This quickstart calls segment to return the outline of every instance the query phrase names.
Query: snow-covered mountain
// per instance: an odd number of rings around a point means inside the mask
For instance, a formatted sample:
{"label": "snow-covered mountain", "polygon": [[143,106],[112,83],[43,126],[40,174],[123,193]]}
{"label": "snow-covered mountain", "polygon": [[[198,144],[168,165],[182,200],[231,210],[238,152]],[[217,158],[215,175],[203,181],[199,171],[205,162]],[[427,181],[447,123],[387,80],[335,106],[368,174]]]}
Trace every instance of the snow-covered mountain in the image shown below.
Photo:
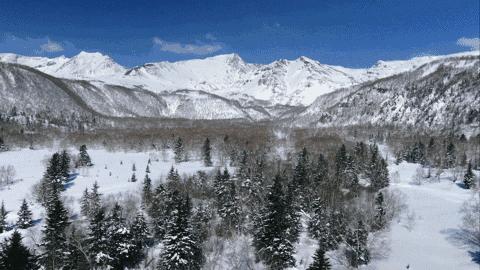
{"label": "snow-covered mountain", "polygon": [[237,54],[222,55],[202,59],[174,62],[158,62],[127,69],[116,63],[110,57],[97,53],[82,53],[71,58],[59,57],[50,59],[42,57],[28,57],[11,54],[0,54],[0,109],[5,112],[15,106],[30,113],[47,112],[57,115],[76,113],[86,113],[106,117],[178,118],[195,119],[240,119],[250,121],[264,120],[293,119],[295,125],[341,125],[372,123],[403,124],[420,124],[426,126],[449,125],[453,117],[461,118],[461,124],[470,125],[478,119],[479,83],[479,52],[471,52],[442,56],[428,56],[399,61],[380,61],[369,69],[353,69],[322,64],[317,61],[303,57],[293,60],[281,60],[265,65],[246,63]]}
{"label": "snow-covered mountain", "polygon": [[417,57],[409,60],[397,61],[380,61],[371,68],[363,69],[354,69],[337,66],[326,65],[314,60],[304,57],[293,60],[280,60],[264,65],[246,63],[236,54],[221,55],[207,58],[174,62],[164,62],[150,63],[128,69],[114,62],[110,57],[97,53],[90,53],[82,52],[72,58],[60,57],[50,59],[41,57],[28,57],[11,54],[0,54],[0,62],[16,63],[29,66],[56,77],[72,79],[81,79],[93,81],[98,85],[105,84],[119,85],[131,88],[142,88],[157,93],[187,89],[192,90],[199,90],[237,101],[244,105],[289,105],[293,106],[310,104],[318,97],[340,88],[346,88],[360,83],[390,76],[411,70],[430,62],[448,58],[453,56],[472,55],[472,52],[446,56],[433,56]]}
{"label": "snow-covered mountain", "polygon": [[[315,102],[293,118],[293,123],[297,125],[312,126],[340,126],[364,124],[370,124],[424,127],[429,128],[449,128],[453,126],[459,128],[480,127],[480,60],[478,55],[470,55],[466,54],[442,58],[434,57],[433,60],[419,66],[415,69],[389,77],[368,82],[345,89],[341,89],[319,97]],[[397,65],[390,63],[386,65]]]}

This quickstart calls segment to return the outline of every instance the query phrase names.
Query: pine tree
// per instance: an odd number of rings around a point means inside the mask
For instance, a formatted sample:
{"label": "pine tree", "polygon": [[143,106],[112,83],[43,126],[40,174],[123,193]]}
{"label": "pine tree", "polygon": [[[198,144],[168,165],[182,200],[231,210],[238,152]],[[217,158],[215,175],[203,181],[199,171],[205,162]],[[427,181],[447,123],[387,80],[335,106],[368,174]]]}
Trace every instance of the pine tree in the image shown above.
{"label": "pine tree", "polygon": [[70,157],[68,153],[64,150],[63,150],[60,156],[60,172],[62,176],[63,176],[65,181],[68,179],[70,168]]}
{"label": "pine tree", "polygon": [[94,216],[90,221],[89,228],[89,234],[87,240],[88,248],[88,252],[90,255],[92,264],[97,267],[101,268],[105,268],[109,266],[112,259],[109,254],[109,250],[110,242],[108,238],[107,231],[107,226],[106,221],[105,212],[104,208],[99,208],[96,212]]}
{"label": "pine tree", "polygon": [[132,172],[135,172],[136,171],[136,167],[135,163],[133,163],[132,168]]}
{"label": "pine tree", "polygon": [[5,205],[3,200],[2,199],[2,203],[0,207],[0,234],[6,231],[7,230],[6,225],[7,227],[6,218],[6,217],[8,213],[6,210]]}
{"label": "pine tree", "polygon": [[59,197],[58,191],[52,194],[52,195],[48,204],[46,222],[43,233],[44,233],[41,246],[43,247],[45,251],[41,258],[42,265],[48,269],[58,269],[62,267],[65,260],[65,250],[67,250],[66,233],[66,229],[69,224],[68,217],[68,213]]}
{"label": "pine tree", "polygon": [[346,240],[347,247],[345,251],[345,254],[351,266],[356,268],[361,265],[366,265],[370,260],[370,256],[369,252],[367,248],[367,242],[368,234],[362,221],[360,220],[356,228],[348,232]]}
{"label": "pine tree", "polygon": [[18,213],[17,227],[21,229],[26,229],[32,226],[33,226],[32,215],[32,213],[30,209],[29,208],[27,201],[24,199]]}
{"label": "pine tree", "polygon": [[111,260],[110,264],[113,269],[123,269],[126,267],[133,267],[136,262],[136,258],[132,257],[135,252],[135,247],[131,234],[130,229],[126,226],[124,218],[122,216],[122,208],[116,203],[111,211],[111,213],[106,221],[107,231],[107,238],[109,242],[109,246],[108,253]]}
{"label": "pine tree", "polygon": [[148,174],[146,174],[143,182],[142,195],[142,199],[143,205],[148,206],[150,205],[152,198],[152,185],[151,180]]}
{"label": "pine tree", "polygon": [[131,265],[136,265],[144,259],[145,255],[145,251],[144,251],[147,246],[147,240],[149,236],[149,232],[148,228],[143,212],[139,211],[130,227],[133,248],[132,246],[131,250],[130,255],[132,259],[131,261]]}
{"label": "pine tree", "polygon": [[319,247],[316,251],[313,258],[313,262],[311,263],[307,269],[308,270],[330,270],[331,268],[331,264],[330,264],[328,259],[325,255],[325,251],[323,250]]}
{"label": "pine tree", "polygon": [[91,159],[88,153],[87,154],[87,149],[86,145],[81,145],[80,148],[80,155],[79,159],[78,164],[80,167],[85,166],[92,166]]}
{"label": "pine tree", "polygon": [[456,162],[456,148],[453,142],[451,140],[447,146],[445,156],[445,167],[448,168],[452,168],[455,166]]}
{"label": "pine tree", "polygon": [[274,182],[267,197],[267,202],[261,214],[256,221],[253,244],[257,252],[257,256],[271,269],[283,269],[295,266],[295,260],[293,256],[294,250],[294,243],[291,243],[288,239],[287,232],[289,229],[288,224],[284,222],[287,215],[286,208],[286,202],[284,196],[283,188],[281,182],[281,178],[278,174],[274,179]]}
{"label": "pine tree", "polygon": [[469,189],[473,187],[475,183],[474,181],[475,177],[475,176],[472,170],[472,165],[470,161],[468,163],[467,171],[464,176],[464,184],[465,188]]}
{"label": "pine tree", "polygon": [[181,162],[185,160],[185,154],[183,142],[182,138],[178,137],[179,138],[175,141],[174,148],[174,159],[176,163],[177,163]]}
{"label": "pine tree", "polygon": [[323,202],[317,200],[315,203],[314,214],[308,224],[308,231],[310,235],[314,238],[318,240],[319,248],[326,251],[333,250],[337,249],[339,245],[343,240],[345,232],[345,225],[342,212],[339,210],[329,211]]}
{"label": "pine tree", "polygon": [[0,269],[11,270],[31,270],[38,269],[35,256],[31,253],[29,249],[25,247],[22,243],[22,237],[20,233],[15,230],[10,238],[5,240],[1,245],[0,252]]}
{"label": "pine tree", "polygon": [[137,180],[135,173],[133,173],[130,179],[130,182],[136,182]]}
{"label": "pine tree", "polygon": [[372,229],[376,230],[380,230],[384,228],[385,228],[387,222],[386,217],[386,211],[385,207],[384,197],[382,192],[379,192],[376,197],[375,200],[375,208],[376,212],[374,218],[374,222],[372,226]]}
{"label": "pine tree", "polygon": [[304,187],[308,184],[309,179],[308,178],[308,153],[305,147],[304,147],[300,153],[298,155],[297,159],[297,163],[294,169],[293,176],[293,180],[295,184],[295,186]]}
{"label": "pine tree", "polygon": [[147,164],[145,172],[147,173],[145,174],[149,174],[151,172],[150,169],[149,165]]}
{"label": "pine tree", "polygon": [[87,217],[89,217],[91,209],[90,208],[90,195],[88,191],[88,188],[85,188],[85,189],[80,200],[81,214]]}
{"label": "pine tree", "polygon": [[158,267],[161,270],[195,270],[200,269],[204,262],[204,257],[202,253],[201,247],[196,236],[193,232],[190,221],[191,211],[191,203],[188,196],[182,197],[178,191],[174,191],[172,194],[172,205],[176,206],[172,213],[171,218],[168,220],[166,233],[164,243],[164,249],[161,255]]}
{"label": "pine tree", "polygon": [[210,141],[208,137],[207,137],[202,148],[202,152],[203,160],[205,166],[208,167],[212,166],[211,149]]}
{"label": "pine tree", "polygon": [[222,219],[222,223],[227,230],[238,228],[240,220],[240,210],[238,204],[238,199],[236,193],[236,188],[234,182],[230,180],[225,180],[226,182],[227,194],[221,197],[220,207],[218,210],[219,214]]}

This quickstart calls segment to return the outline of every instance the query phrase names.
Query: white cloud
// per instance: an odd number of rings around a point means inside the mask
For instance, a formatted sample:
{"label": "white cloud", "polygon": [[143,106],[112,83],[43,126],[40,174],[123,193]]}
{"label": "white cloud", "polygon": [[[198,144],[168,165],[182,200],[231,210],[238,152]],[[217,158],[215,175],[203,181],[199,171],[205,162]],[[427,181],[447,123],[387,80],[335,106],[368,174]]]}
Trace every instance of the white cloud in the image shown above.
{"label": "white cloud", "polygon": [[61,44],[50,40],[48,40],[47,43],[43,44],[40,45],[41,50],[45,52],[59,52],[64,50],[64,49]]}
{"label": "white cloud", "polygon": [[201,55],[210,54],[218,51],[222,49],[222,46],[219,44],[184,44],[176,42],[170,42],[154,36],[153,43],[159,46],[160,50],[167,52],[170,52],[178,54],[190,54]]}
{"label": "white cloud", "polygon": [[480,48],[480,38],[470,38],[462,37],[457,40],[457,45],[465,47],[469,47],[472,50],[479,50]]}

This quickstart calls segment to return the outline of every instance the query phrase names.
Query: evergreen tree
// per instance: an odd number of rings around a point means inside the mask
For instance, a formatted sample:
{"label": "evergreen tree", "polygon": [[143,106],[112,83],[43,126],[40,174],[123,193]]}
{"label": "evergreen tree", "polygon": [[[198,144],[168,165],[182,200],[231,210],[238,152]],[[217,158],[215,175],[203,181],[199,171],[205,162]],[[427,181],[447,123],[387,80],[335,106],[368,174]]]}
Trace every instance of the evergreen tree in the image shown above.
{"label": "evergreen tree", "polygon": [[465,188],[469,189],[473,187],[475,183],[474,178],[475,180],[475,176],[472,170],[472,165],[470,161],[468,163],[467,171],[464,176],[464,184]]}
{"label": "evergreen tree", "polygon": [[87,154],[87,149],[86,145],[82,145],[81,144],[79,152],[80,151],[79,157],[78,166],[82,167],[85,166],[92,166],[91,159],[88,153]]}
{"label": "evergreen tree", "polygon": [[164,185],[160,184],[153,192],[150,204],[147,209],[149,215],[151,219],[152,232],[156,240],[160,240],[164,237],[168,215],[171,210],[170,208],[172,204],[168,203],[169,198],[168,193]]}
{"label": "evergreen tree", "polygon": [[304,147],[300,153],[298,155],[297,159],[297,163],[294,169],[293,176],[293,180],[296,186],[304,187],[309,184],[308,183],[309,179],[308,178],[308,153],[305,147]]}
{"label": "evergreen tree", "polygon": [[152,185],[151,180],[148,174],[146,174],[143,182],[142,195],[142,201],[145,206],[149,206],[151,202],[152,198]]}
{"label": "evergreen tree", "polygon": [[70,170],[70,162],[71,160],[69,154],[64,150],[63,150],[60,156],[60,165],[59,163],[60,169],[60,173],[62,177],[63,175],[64,181],[66,181],[68,180],[68,178]]}
{"label": "evergreen tree", "polygon": [[385,228],[387,222],[386,217],[386,211],[385,207],[384,197],[382,192],[379,192],[376,197],[375,200],[375,208],[376,212],[374,218],[374,222],[372,226],[373,230],[380,230],[384,228]]}
{"label": "evergreen tree", "polygon": [[42,265],[47,269],[61,269],[66,258],[67,243],[66,240],[66,229],[69,224],[68,217],[68,213],[59,197],[58,192],[54,192],[51,197],[48,205],[47,212],[46,222],[43,233],[44,233],[41,246],[44,248],[44,254],[42,254],[41,259]]}
{"label": "evergreen tree", "polygon": [[147,164],[145,172],[147,173],[145,174],[149,174],[151,172],[150,169],[149,165]]}
{"label": "evergreen tree", "polygon": [[148,228],[143,212],[139,211],[130,227],[133,248],[132,246],[131,250],[130,255],[132,259],[130,264],[134,266],[141,262],[145,257],[145,249],[147,246],[147,240],[149,236],[149,232]]}
{"label": "evergreen tree", "polygon": [[366,265],[370,260],[370,256],[369,252],[367,248],[367,243],[368,233],[362,221],[360,220],[356,228],[348,232],[346,240],[347,247],[345,251],[345,254],[351,266],[356,268],[361,265]]}
{"label": "evergreen tree", "polygon": [[174,144],[174,159],[176,163],[177,163],[181,162],[185,160],[185,152],[182,138],[178,137]]}
{"label": "evergreen tree", "polygon": [[323,250],[319,247],[316,251],[313,258],[313,262],[311,263],[307,269],[308,270],[330,270],[331,268],[331,264],[330,264],[328,259],[325,255],[325,251]]}
{"label": "evergreen tree", "polygon": [[314,185],[319,186],[323,184],[328,181],[329,169],[328,171],[329,166],[328,161],[329,160],[325,159],[324,155],[320,154],[317,161],[316,165],[314,166],[313,173],[313,181]]}
{"label": "evergreen tree", "polygon": [[136,171],[136,167],[135,163],[133,163],[132,168],[132,172],[135,172]]}
{"label": "evergreen tree", "polygon": [[236,193],[236,188],[234,182],[230,180],[226,180],[227,190],[225,196],[221,197],[222,202],[220,203],[222,207],[218,209],[219,214],[222,219],[222,223],[227,230],[238,228],[240,220],[240,209],[238,203],[238,199]]}
{"label": "evergreen tree", "polygon": [[106,221],[105,212],[104,208],[99,208],[95,213],[94,217],[90,220],[89,229],[89,234],[87,240],[88,248],[88,252],[90,256],[92,264],[96,267],[103,268],[109,267],[112,260],[109,254],[109,250],[110,242],[108,238],[107,231],[107,226]]}
{"label": "evergreen tree", "polygon": [[6,231],[7,230],[6,226],[7,226],[6,220],[6,216],[8,213],[5,208],[5,205],[3,200],[2,199],[2,203],[0,207],[0,234]]}
{"label": "evergreen tree", "polygon": [[80,200],[80,210],[81,214],[87,217],[90,215],[90,195],[88,191],[88,188],[85,188],[85,189]]}
{"label": "evergreen tree", "polygon": [[205,166],[208,167],[212,166],[213,162],[212,164],[211,151],[211,147],[209,138],[206,138],[206,139],[202,148],[202,152],[203,160]]}
{"label": "evergreen tree", "polygon": [[310,235],[314,238],[318,240],[319,248],[325,251],[333,250],[337,249],[339,245],[343,240],[345,232],[345,224],[342,212],[340,210],[330,211],[326,208],[325,204],[320,201],[316,201],[314,214],[308,224],[308,231]]}
{"label": "evergreen tree", "polygon": [[38,269],[36,262],[36,257],[31,253],[29,249],[25,247],[22,243],[22,237],[20,233],[15,230],[10,238],[5,240],[1,245],[0,252],[0,269],[11,270],[31,270]]}
{"label": "evergreen tree", "polygon": [[455,166],[456,162],[456,148],[453,142],[451,140],[448,145],[447,144],[445,159],[445,167],[448,168],[452,168]]}
{"label": "evergreen tree", "polygon": [[191,210],[191,203],[188,196],[182,197],[178,191],[174,191],[172,194],[172,205],[176,206],[167,224],[167,228],[164,243],[164,249],[161,255],[158,267],[161,270],[195,270],[200,269],[204,262],[201,246],[197,239],[190,222]]}
{"label": "evergreen tree", "polygon": [[108,252],[110,259],[111,257],[110,266],[114,269],[123,269],[126,267],[132,267],[136,264],[137,260],[133,255],[138,255],[135,252],[135,246],[133,242],[131,234],[130,229],[126,226],[124,218],[122,216],[122,208],[116,203],[113,208],[109,216],[106,221],[107,231],[107,238],[109,242],[109,247]]}
{"label": "evergreen tree", "polygon": [[18,213],[17,227],[21,229],[26,229],[32,226],[33,226],[32,215],[32,213],[30,209],[29,208],[27,201],[24,199]]}
{"label": "evergreen tree", "polygon": [[133,173],[130,179],[130,182],[136,182],[137,180],[135,173]]}
{"label": "evergreen tree", "polygon": [[261,214],[256,221],[253,244],[257,252],[257,256],[271,269],[283,269],[295,266],[295,260],[293,256],[294,250],[294,244],[288,240],[287,232],[289,229],[288,224],[284,222],[287,215],[286,208],[286,203],[284,196],[283,188],[281,182],[281,178],[278,174],[274,179],[274,182],[267,197],[267,202]]}

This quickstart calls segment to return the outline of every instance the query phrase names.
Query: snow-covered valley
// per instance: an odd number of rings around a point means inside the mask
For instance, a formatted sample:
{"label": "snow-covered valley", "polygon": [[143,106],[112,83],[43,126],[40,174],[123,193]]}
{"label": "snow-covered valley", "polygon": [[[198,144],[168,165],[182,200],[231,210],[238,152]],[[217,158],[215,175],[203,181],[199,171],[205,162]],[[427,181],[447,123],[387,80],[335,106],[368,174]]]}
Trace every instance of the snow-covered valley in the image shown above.
{"label": "snow-covered valley", "polygon": [[[386,243],[381,252],[385,257],[374,257],[368,266],[364,266],[360,269],[405,269],[422,270],[426,269],[445,270],[477,270],[480,262],[474,260],[480,250],[476,247],[467,244],[458,239],[462,216],[460,212],[463,203],[479,195],[477,191],[466,190],[456,183],[451,181],[451,172],[447,171],[442,174],[438,181],[425,182],[420,185],[414,183],[415,175],[420,165],[403,162],[397,165],[391,157],[389,164],[391,183],[389,190],[393,192],[399,192],[404,200],[405,207],[399,216],[392,221],[391,228],[382,234]],[[110,152],[103,149],[91,149],[89,153],[95,166],[76,170],[79,175],[69,184],[64,194],[66,205],[73,220],[79,215],[82,192],[97,182],[104,197],[110,197],[115,200],[125,198],[127,194],[139,197],[147,163],[150,158],[150,176],[155,184],[165,177],[173,165],[182,174],[194,174],[199,170],[210,171],[215,167],[205,167],[200,160],[196,160],[175,164],[171,151],[133,152]],[[47,159],[52,155],[54,149],[17,149],[17,150],[0,153],[0,166],[13,165],[16,172],[14,183],[0,188],[0,201],[4,201],[8,214],[7,222],[13,226],[17,218],[16,214],[24,198],[27,200],[33,212],[33,217],[36,222],[34,227],[21,231],[25,237],[24,241],[33,247],[38,241],[38,234],[44,225],[45,211],[34,199],[32,195],[34,185],[39,182],[45,169]],[[296,251],[297,270],[305,270],[310,263],[317,243],[303,232]],[[229,248],[238,249],[250,244],[251,238],[240,238]],[[214,269],[236,269],[229,265],[229,259],[223,258]],[[332,256],[333,269],[347,269],[345,265],[337,264]],[[136,174],[138,181],[134,183],[130,181],[132,173]],[[1,234],[1,238],[11,235],[11,231]],[[253,269],[263,269],[259,264]],[[70,153],[76,153],[76,149],[70,149]],[[132,172],[132,167],[135,163],[136,171]],[[213,257],[206,261],[217,260]],[[382,148],[386,155],[387,148]]]}

